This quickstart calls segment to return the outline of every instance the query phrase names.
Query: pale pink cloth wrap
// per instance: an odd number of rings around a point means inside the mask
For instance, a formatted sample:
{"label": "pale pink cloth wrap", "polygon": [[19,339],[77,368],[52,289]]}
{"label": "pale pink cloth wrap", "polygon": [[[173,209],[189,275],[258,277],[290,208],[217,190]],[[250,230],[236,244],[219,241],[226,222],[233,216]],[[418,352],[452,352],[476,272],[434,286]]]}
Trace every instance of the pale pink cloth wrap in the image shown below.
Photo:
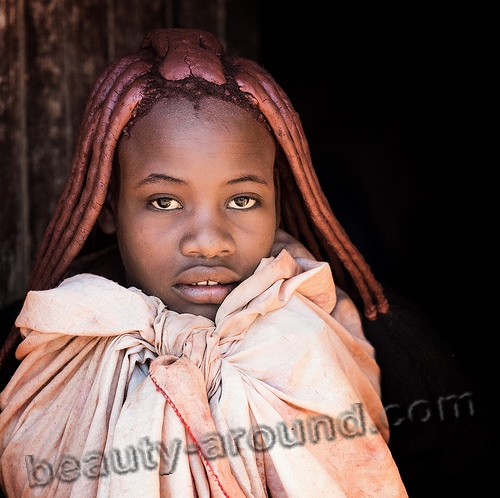
{"label": "pale pink cloth wrap", "polygon": [[[285,249],[278,256],[264,259],[253,275],[234,290],[221,305],[214,323],[203,317],[169,311],[157,298],[151,297],[134,288],[127,289],[101,277],[85,274],[69,278],[53,290],[30,292],[17,322],[25,338],[16,354],[23,362],[0,397],[0,441],[1,463],[0,480],[9,497],[37,496],[64,497],[267,497],[315,498],[326,497],[403,497],[408,496],[386,443],[388,438],[387,421],[379,394],[379,371],[372,348],[362,334],[358,316],[349,299],[335,288],[328,264],[302,259],[294,260]],[[46,472],[48,464],[53,471],[52,479]]]}

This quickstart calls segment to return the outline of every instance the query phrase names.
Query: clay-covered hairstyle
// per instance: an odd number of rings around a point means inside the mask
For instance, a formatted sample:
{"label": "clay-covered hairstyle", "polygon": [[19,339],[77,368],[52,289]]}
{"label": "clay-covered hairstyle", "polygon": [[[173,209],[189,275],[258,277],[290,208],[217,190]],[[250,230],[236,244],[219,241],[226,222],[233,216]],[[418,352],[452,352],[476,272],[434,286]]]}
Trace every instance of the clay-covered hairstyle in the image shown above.
{"label": "clay-covered hairstyle", "polygon": [[281,228],[303,243],[315,257],[330,262],[335,280],[346,290],[361,298],[366,318],[375,319],[378,313],[386,313],[389,308],[381,287],[364,259],[337,220],[318,182],[300,120],[283,90],[263,67],[247,59],[226,54],[218,40],[208,32],[192,29],[159,29],[146,35],[138,52],[118,59],[108,66],[96,82],[88,98],[67,183],[44,235],[28,284],[28,290],[41,290],[53,287],[59,283],[93,231],[105,200],[112,175],[114,155],[118,140],[140,113],[146,112],[159,98],[177,95],[193,98],[214,95],[247,108],[273,132],[278,145],[276,168],[279,179]]}

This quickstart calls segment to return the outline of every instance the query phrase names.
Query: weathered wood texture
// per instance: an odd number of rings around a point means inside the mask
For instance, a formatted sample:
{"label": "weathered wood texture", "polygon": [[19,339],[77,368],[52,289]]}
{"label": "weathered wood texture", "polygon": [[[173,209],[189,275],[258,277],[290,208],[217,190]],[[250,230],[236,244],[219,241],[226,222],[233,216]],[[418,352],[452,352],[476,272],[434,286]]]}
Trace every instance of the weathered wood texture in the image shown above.
{"label": "weathered wood texture", "polygon": [[258,60],[258,0],[70,0],[0,0],[0,309],[23,297],[31,265],[44,231],[66,179],[72,156],[75,139],[86,98],[93,82],[101,70],[114,58],[137,48],[144,34],[150,29],[165,27],[193,27],[206,29],[216,33],[228,48]]}

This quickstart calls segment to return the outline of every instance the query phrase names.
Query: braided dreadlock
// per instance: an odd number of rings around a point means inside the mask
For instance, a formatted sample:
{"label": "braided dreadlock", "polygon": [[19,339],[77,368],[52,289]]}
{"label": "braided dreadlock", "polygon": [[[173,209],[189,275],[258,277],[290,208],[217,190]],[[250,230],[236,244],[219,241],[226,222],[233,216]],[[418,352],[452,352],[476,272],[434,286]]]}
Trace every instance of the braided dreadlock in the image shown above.
{"label": "braided dreadlock", "polygon": [[41,243],[28,284],[28,290],[42,290],[57,286],[93,231],[105,200],[113,168],[113,157],[119,137],[128,130],[138,116],[145,112],[160,98],[178,94],[191,99],[214,95],[248,109],[260,121],[266,123],[276,138],[279,146],[276,163],[280,184],[281,228],[302,242],[316,258],[329,261],[336,281],[361,297],[366,317],[373,321],[379,313],[388,313],[388,304],[381,288],[364,259],[336,219],[320,186],[312,164],[308,145],[298,116],[285,93],[265,69],[249,60],[225,54],[222,46],[214,36],[202,30],[184,29],[154,30],[145,36],[139,52],[119,59],[110,65],[97,80],[87,101],[69,177]]}

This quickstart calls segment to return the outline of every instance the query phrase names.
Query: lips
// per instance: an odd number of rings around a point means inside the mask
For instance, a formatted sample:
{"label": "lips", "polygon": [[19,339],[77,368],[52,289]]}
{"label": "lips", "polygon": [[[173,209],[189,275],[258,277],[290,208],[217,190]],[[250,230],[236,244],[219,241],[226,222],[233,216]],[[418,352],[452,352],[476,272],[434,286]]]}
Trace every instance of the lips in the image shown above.
{"label": "lips", "polygon": [[240,276],[236,273],[225,266],[196,265],[186,268],[179,273],[177,279],[177,284],[186,285],[190,285],[209,286],[231,284],[240,282]]}
{"label": "lips", "polygon": [[179,275],[178,282],[174,287],[175,291],[186,301],[196,304],[220,304],[227,296],[239,283],[239,276],[232,271],[225,267],[220,267],[196,266],[185,270]]}

